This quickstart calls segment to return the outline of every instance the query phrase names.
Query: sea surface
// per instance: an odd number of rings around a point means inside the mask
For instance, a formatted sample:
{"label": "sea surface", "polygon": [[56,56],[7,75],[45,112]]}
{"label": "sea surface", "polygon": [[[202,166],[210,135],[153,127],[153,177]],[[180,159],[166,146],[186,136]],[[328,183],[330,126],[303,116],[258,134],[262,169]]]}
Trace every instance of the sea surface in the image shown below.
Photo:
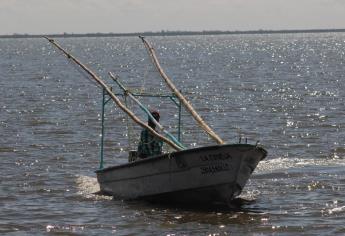
{"label": "sea surface", "polygon": [[[240,197],[249,201],[237,210],[219,209],[185,209],[169,206],[160,206],[138,201],[123,201],[92,194],[99,189],[94,173],[99,167],[101,132],[102,90],[84,73],[44,39],[0,39],[0,235],[234,235],[345,235],[345,41],[345,33],[302,34],[282,34],[149,37],[166,72],[211,127],[228,143],[238,143],[240,138],[254,144],[258,141],[268,152],[267,158],[259,164]],[[121,92],[108,77],[109,70],[118,75],[123,83],[134,91],[169,94],[168,90],[152,66],[140,38],[134,37],[104,38],[58,38],[58,42],[110,84],[117,93]],[[127,150],[135,148],[139,130],[111,101],[106,104],[105,125],[105,166],[115,165],[127,162]],[[182,110],[182,140],[189,148],[214,144],[189,116],[187,112]],[[162,124],[176,134],[178,119],[177,107],[168,99],[142,98],[143,103],[160,111]],[[129,101],[129,106],[145,121],[145,116]]]}

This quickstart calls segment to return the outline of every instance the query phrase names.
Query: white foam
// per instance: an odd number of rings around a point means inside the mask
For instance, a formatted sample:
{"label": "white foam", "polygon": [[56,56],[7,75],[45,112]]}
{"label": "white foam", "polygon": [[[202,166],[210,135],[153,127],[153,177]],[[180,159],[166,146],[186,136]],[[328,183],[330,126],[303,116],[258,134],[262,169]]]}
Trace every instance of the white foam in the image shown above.
{"label": "white foam", "polygon": [[281,157],[277,158],[266,160],[261,161],[258,165],[256,169],[257,174],[277,171],[278,170],[286,170],[292,168],[299,168],[311,166],[316,166],[320,167],[325,166],[325,167],[332,166],[344,166],[345,162],[341,159],[314,159],[292,158],[284,158]]}
{"label": "white foam", "polygon": [[112,197],[95,194],[96,193],[100,191],[100,187],[98,183],[97,178],[88,176],[78,175],[77,174],[76,182],[78,190],[79,190],[78,193],[79,194],[85,198],[89,199],[93,199],[97,200],[102,199],[112,199]]}
{"label": "white foam", "polygon": [[328,210],[328,213],[331,214],[343,212],[345,212],[345,206],[341,206],[343,207],[338,207]]}

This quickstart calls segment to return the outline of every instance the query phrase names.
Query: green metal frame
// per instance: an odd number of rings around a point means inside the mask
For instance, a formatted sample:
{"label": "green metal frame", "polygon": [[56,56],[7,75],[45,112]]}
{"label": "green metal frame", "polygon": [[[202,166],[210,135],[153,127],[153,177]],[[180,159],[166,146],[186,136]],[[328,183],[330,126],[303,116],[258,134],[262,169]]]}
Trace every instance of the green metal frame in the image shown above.
{"label": "green metal frame", "polygon": [[[177,132],[178,132],[177,138],[180,143],[182,137],[181,133],[182,115],[181,117],[182,109],[182,105],[175,95],[156,94],[138,93],[132,93],[133,96],[138,97],[143,97],[164,98],[168,98],[177,106],[178,110],[178,128]],[[105,121],[104,116],[105,118],[105,107],[107,103],[112,99],[110,97],[107,93],[105,89],[103,89],[102,94],[102,104],[101,125],[101,141],[100,160],[99,169],[103,169],[104,167],[104,139],[105,127],[104,125]],[[125,92],[121,94],[116,94],[114,95],[121,96],[122,96],[126,98],[126,96]]]}

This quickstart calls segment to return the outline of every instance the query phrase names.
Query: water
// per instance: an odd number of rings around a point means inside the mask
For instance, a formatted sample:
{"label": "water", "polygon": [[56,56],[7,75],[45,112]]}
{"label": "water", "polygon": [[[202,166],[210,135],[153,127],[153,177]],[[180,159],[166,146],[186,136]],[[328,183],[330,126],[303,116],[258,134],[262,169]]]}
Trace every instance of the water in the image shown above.
{"label": "water", "polygon": [[[98,187],[94,172],[98,167],[100,134],[101,91],[43,39],[0,39],[0,233],[10,235],[218,235],[345,235],[343,223],[345,215],[345,161],[344,103],[345,83],[345,33],[324,34],[254,35],[170,37],[153,37],[149,39],[154,45],[166,71],[192,102],[200,113],[222,138],[231,143],[238,142],[239,137],[247,137],[250,144],[259,141],[269,152],[267,159],[261,162],[246,186],[241,197],[251,202],[237,211],[217,210],[212,211],[182,209],[139,202],[125,202],[92,194]],[[143,87],[162,92],[168,92],[148,63],[148,59],[142,43],[136,38],[72,38],[57,40],[106,80],[108,70],[119,74],[126,85],[139,89]],[[106,124],[106,166],[126,162],[127,139],[125,125],[127,121],[124,115],[113,105],[107,105]],[[183,117],[184,142],[191,147],[212,143],[194,124],[185,111]],[[145,103],[161,110],[163,124],[174,130],[176,126],[176,113],[173,105],[165,101],[160,102],[143,99]],[[133,129],[131,139],[135,140],[137,129]]]}

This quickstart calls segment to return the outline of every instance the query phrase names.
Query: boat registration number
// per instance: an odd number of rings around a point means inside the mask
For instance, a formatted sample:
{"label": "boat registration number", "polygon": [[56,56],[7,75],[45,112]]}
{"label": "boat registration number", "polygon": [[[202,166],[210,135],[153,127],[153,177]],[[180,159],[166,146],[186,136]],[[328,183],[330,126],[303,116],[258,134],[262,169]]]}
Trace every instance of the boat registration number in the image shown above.
{"label": "boat registration number", "polygon": [[228,163],[219,163],[215,164],[201,167],[200,166],[201,174],[205,175],[206,174],[213,174],[219,172],[225,171],[229,171],[231,169]]}

